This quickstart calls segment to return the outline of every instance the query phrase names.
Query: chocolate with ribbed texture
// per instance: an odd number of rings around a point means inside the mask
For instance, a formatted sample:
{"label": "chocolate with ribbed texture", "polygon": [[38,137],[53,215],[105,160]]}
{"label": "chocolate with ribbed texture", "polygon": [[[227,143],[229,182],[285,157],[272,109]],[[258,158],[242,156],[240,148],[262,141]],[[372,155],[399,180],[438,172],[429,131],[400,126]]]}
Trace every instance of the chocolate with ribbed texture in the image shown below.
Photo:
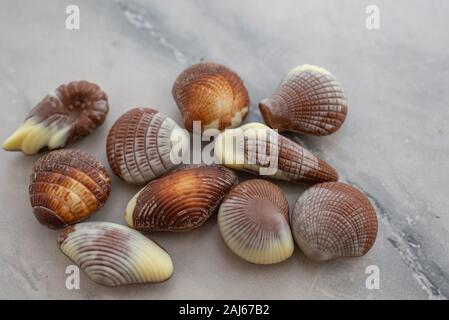
{"label": "chocolate with ribbed texture", "polygon": [[314,185],[303,193],[297,201],[293,210],[290,215],[290,221],[294,238],[305,255],[314,260],[323,261],[341,257],[357,257],[366,254],[374,244],[377,234],[378,223],[375,210],[368,199],[361,191],[354,187],[343,183],[331,182]]}
{"label": "chocolate with ribbed texture", "polygon": [[150,182],[133,197],[127,205],[125,218],[129,226],[141,231],[188,231],[203,225],[216,210],[228,192],[238,181],[236,174],[223,166],[213,165],[193,165],[178,169],[160,178]]}

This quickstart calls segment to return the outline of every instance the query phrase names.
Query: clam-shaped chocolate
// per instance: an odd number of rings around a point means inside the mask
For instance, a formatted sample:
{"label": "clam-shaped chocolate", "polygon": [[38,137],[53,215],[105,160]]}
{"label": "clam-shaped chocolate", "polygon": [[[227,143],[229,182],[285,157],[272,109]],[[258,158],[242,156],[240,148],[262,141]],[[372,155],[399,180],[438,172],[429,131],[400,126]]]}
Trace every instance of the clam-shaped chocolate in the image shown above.
{"label": "clam-shaped chocolate", "polygon": [[79,150],[69,149],[51,151],[39,159],[34,166],[30,181],[29,192],[31,205],[35,216],[39,222],[51,228],[61,228],[76,223],[85,219],[104,205],[109,195],[111,187],[109,176],[101,163],[88,153]]}
{"label": "clam-shaped chocolate", "polygon": [[272,96],[259,102],[259,107],[266,123],[272,128],[281,131],[291,131],[306,134],[320,136],[328,135],[339,129],[345,120],[347,113],[347,101],[343,89],[334,76],[328,71],[320,67],[309,65],[303,65],[293,69],[288,73]]}
{"label": "clam-shaped chocolate", "polygon": [[216,210],[228,192],[238,181],[237,176],[230,170],[224,167],[215,165],[208,166],[204,165],[195,165],[178,169],[158,179],[152,181],[136,194],[127,205],[125,219],[129,226],[141,231],[188,231],[198,227],[205,223]]}
{"label": "clam-shaped chocolate", "polygon": [[374,244],[377,234],[378,223],[375,210],[366,196],[355,187],[343,183],[331,182],[314,185],[303,193],[297,201],[293,210],[290,215],[290,221],[293,235],[298,245],[306,256],[313,260],[323,261],[341,257],[356,257],[365,255]]}
{"label": "clam-shaped chocolate", "polygon": [[139,284],[161,282],[170,278],[173,272],[173,266],[172,261],[168,253],[155,243],[135,230],[121,225],[105,222],[86,222],[67,227],[60,232],[58,238],[58,244],[61,251],[80,267],[92,281],[102,285],[112,287],[133,284]]}
{"label": "clam-shaped chocolate", "polygon": [[270,182],[256,179],[243,182],[231,190],[221,205],[218,214],[218,222],[221,234],[228,247],[236,254],[246,261],[258,264],[274,264],[285,260],[292,255],[294,248],[293,240],[288,221],[289,207],[288,202],[280,188]]}
{"label": "clam-shaped chocolate", "polygon": [[91,133],[104,122],[109,109],[108,104],[108,98],[105,92],[96,84],[85,81],[75,81],[68,84],[59,86],[55,91],[49,94],[36,106],[31,110],[25,121],[3,144],[4,149],[10,151],[21,151],[29,155],[38,153],[41,150],[46,148],[51,150],[64,147],[84,136],[88,135]]}
{"label": "clam-shaped chocolate", "polygon": [[221,130],[239,126],[245,118],[249,109],[249,98],[247,90],[239,76],[234,72],[228,68],[222,65],[213,63],[200,63],[191,66],[181,73],[176,80],[172,89],[172,94],[183,116],[183,121],[185,126],[188,130],[193,131],[193,121],[200,121],[201,131],[211,128]]}
{"label": "clam-shaped chocolate", "polygon": [[186,131],[180,128],[172,119],[157,111],[149,108],[134,108],[122,115],[114,124],[109,132],[107,140],[107,153],[108,161],[114,173],[126,182],[133,184],[143,184],[167,172],[175,167],[181,161],[174,152],[181,147],[173,149],[174,144],[189,144],[189,137]]}
{"label": "clam-shaped chocolate", "polygon": [[271,178],[294,182],[304,182],[315,183],[329,181],[338,181],[338,176],[337,171],[324,161],[320,159],[309,151],[291,140],[281,135],[264,125],[259,123],[250,123],[235,129],[229,129],[221,133],[216,137],[214,150],[217,161],[222,164],[233,169],[242,171]]}

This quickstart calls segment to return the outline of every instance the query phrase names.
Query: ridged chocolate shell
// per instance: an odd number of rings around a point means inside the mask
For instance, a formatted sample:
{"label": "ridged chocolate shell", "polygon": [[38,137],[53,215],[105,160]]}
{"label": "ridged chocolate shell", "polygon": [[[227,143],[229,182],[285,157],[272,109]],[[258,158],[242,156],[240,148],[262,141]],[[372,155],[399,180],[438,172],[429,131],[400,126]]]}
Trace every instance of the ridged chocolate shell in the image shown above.
{"label": "ridged chocolate shell", "polygon": [[222,130],[239,126],[246,117],[249,109],[249,98],[247,90],[239,76],[233,71],[223,65],[212,63],[200,63],[191,66],[180,74],[173,85],[172,92],[174,98],[183,116],[183,121],[185,126],[188,130],[193,131],[193,121],[201,121],[201,130],[212,129]]}
{"label": "ridged chocolate shell", "polygon": [[215,165],[208,166],[204,165],[197,165],[178,169],[156,180],[152,181],[134,196],[127,205],[125,219],[129,226],[141,231],[188,231],[198,227],[205,223],[216,210],[228,192],[238,181],[236,174],[224,167]]}
{"label": "ridged chocolate shell", "polygon": [[34,166],[30,180],[29,193],[31,205],[35,216],[39,222],[51,228],[61,228],[76,223],[85,219],[104,205],[109,195],[111,187],[109,176],[102,164],[91,155],[83,151],[70,149],[52,151],[40,158]]}
{"label": "ridged chocolate shell", "polygon": [[169,171],[178,165],[171,156],[173,143],[189,143],[189,135],[175,123],[172,119],[161,113],[153,109],[147,108],[134,108],[122,115],[113,125],[109,132],[107,140],[107,153],[108,161],[114,173],[126,182],[133,184],[143,184]]}
{"label": "ridged chocolate shell", "polygon": [[292,255],[294,248],[293,240],[288,221],[289,204],[281,189],[270,182],[256,179],[243,182],[231,190],[221,205],[218,214],[218,223],[221,234],[228,247],[237,255],[248,262],[259,264],[273,264],[281,262],[287,259]]}
{"label": "ridged chocolate shell", "polygon": [[250,123],[235,129],[229,129],[219,134],[216,139],[214,150],[217,161],[222,164],[233,169],[264,176],[270,178],[288,181],[296,183],[301,182],[315,183],[338,180],[338,175],[336,170],[323,160],[314,155],[309,151],[291,140],[281,135],[264,125],[259,123]]}
{"label": "ridged chocolate shell", "polygon": [[298,245],[306,256],[313,260],[323,261],[341,257],[356,257],[365,255],[374,244],[377,234],[378,224],[375,210],[366,196],[355,187],[342,183],[333,182],[314,185],[303,193],[298,199],[290,216],[290,221],[294,237]]}
{"label": "ridged chocolate shell", "polygon": [[25,121],[3,144],[4,149],[10,151],[16,151],[20,150],[26,154],[35,154],[44,149],[53,149],[62,148],[81,138],[90,134],[105,121],[109,109],[108,104],[108,98],[105,92],[96,84],[85,81],[74,81],[65,85],[61,85],[53,92],[49,94],[36,106],[31,110]]}
{"label": "ridged chocolate shell", "polygon": [[58,244],[62,252],[81,268],[91,280],[101,285],[112,287],[133,284],[139,284],[161,282],[170,278],[173,272],[173,266],[172,261],[168,253],[155,243],[138,232],[125,226],[106,222],[86,222],[64,228],[58,235]]}
{"label": "ridged chocolate shell", "polygon": [[303,65],[291,70],[283,80],[273,95],[259,103],[260,110],[267,125],[274,129],[281,131],[291,131],[306,134],[320,136],[328,135],[338,130],[345,120],[347,113],[347,100],[343,89],[334,76],[326,70],[320,67],[309,65]]}

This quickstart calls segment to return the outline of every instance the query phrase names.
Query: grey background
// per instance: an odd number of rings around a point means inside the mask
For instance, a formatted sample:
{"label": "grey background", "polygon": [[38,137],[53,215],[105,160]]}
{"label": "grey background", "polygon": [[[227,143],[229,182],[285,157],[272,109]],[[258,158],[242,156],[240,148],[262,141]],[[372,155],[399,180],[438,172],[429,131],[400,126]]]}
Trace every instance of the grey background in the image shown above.
{"label": "grey background", "polygon": [[[251,100],[251,120],[260,120],[257,102],[271,94],[285,73],[294,66],[305,63],[319,64],[333,72],[346,89],[349,101],[349,115],[341,130],[329,137],[309,138],[294,136],[338,169],[344,181],[354,184],[366,192],[377,208],[380,221],[378,240],[365,257],[319,264],[307,260],[297,248],[289,260],[274,266],[257,266],[246,263],[231,253],[220,238],[215,217],[198,230],[182,234],[153,233],[150,237],[160,242],[170,253],[176,267],[172,280],[162,284],[111,289],[98,286],[81,274],[81,290],[68,291],[65,287],[65,267],[71,263],[56,247],[56,233],[38,224],[30,210],[27,187],[31,167],[38,157],[28,157],[18,153],[0,152],[1,202],[0,223],[0,298],[143,298],[147,299],[186,298],[233,298],[302,299],[306,298],[391,299],[440,299],[449,297],[448,252],[449,232],[449,150],[449,82],[448,1],[319,1],[315,0],[303,1],[152,1],[134,0],[112,1],[32,1],[0,0],[0,138],[5,139],[20,124],[30,109],[59,84],[82,79],[98,82],[109,95],[111,111],[103,127],[73,146],[92,153],[106,165],[105,142],[108,129],[119,115],[134,106],[150,106],[168,114],[179,123],[181,118],[170,92],[174,79],[186,67],[203,59],[226,64],[240,74],[249,89]],[[139,188],[126,185],[113,176],[113,189],[107,205],[90,219],[124,223],[123,213],[127,202]],[[81,9],[81,31],[65,30],[65,6],[76,3]],[[370,31],[365,28],[365,7],[370,4],[379,5],[381,12],[381,30]],[[364,268],[373,264],[380,268],[381,286],[379,290],[366,290]],[[305,187],[280,183],[292,205]]]}

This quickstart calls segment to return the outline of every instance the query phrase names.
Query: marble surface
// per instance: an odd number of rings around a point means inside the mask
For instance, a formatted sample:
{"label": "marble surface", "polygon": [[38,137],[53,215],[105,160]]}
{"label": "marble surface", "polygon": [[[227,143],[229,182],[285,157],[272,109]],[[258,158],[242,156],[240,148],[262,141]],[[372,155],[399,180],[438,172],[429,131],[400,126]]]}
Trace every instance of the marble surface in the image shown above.
{"label": "marble surface", "polygon": [[[249,1],[162,1],[125,0],[121,1],[0,0],[0,136],[3,140],[20,124],[27,113],[45,94],[62,83],[77,79],[85,79],[99,83],[109,93],[111,110],[105,124],[92,135],[73,146],[95,154],[106,165],[105,142],[108,129],[119,115],[133,106],[151,106],[164,112],[180,123],[180,115],[171,96],[171,86],[177,75],[189,65],[204,60],[224,63],[239,73],[248,87],[252,101],[250,120],[261,120],[256,103],[273,91],[286,71],[299,64],[310,63],[324,66],[335,74],[347,91],[349,102],[349,115],[341,130],[329,137],[311,138],[293,136],[336,167],[345,181],[356,185],[368,195],[377,208],[380,221],[378,238],[372,250],[362,258],[321,263],[310,262],[297,249],[289,260],[276,266],[258,266],[246,263],[231,253],[220,238],[215,217],[198,230],[182,234],[155,233],[150,235],[169,251],[176,266],[172,280],[162,284],[111,289],[98,286],[81,273],[81,290],[67,290],[65,268],[72,263],[56,247],[56,233],[38,224],[30,210],[27,187],[31,168],[38,156],[30,157],[17,153],[0,152],[1,202],[0,227],[0,298],[125,299],[232,298],[265,299],[445,299],[449,297],[449,196],[449,90],[449,44],[447,38],[449,2],[416,0],[336,1]],[[138,188],[126,185],[113,176],[113,188],[109,202],[90,219],[124,223],[124,206]],[[71,31],[65,29],[65,7],[73,2],[81,9],[81,30]],[[381,17],[380,30],[367,30],[365,7],[370,4],[379,5]],[[365,268],[374,264],[380,268],[380,290],[367,290]],[[291,205],[306,187],[280,183]]]}

